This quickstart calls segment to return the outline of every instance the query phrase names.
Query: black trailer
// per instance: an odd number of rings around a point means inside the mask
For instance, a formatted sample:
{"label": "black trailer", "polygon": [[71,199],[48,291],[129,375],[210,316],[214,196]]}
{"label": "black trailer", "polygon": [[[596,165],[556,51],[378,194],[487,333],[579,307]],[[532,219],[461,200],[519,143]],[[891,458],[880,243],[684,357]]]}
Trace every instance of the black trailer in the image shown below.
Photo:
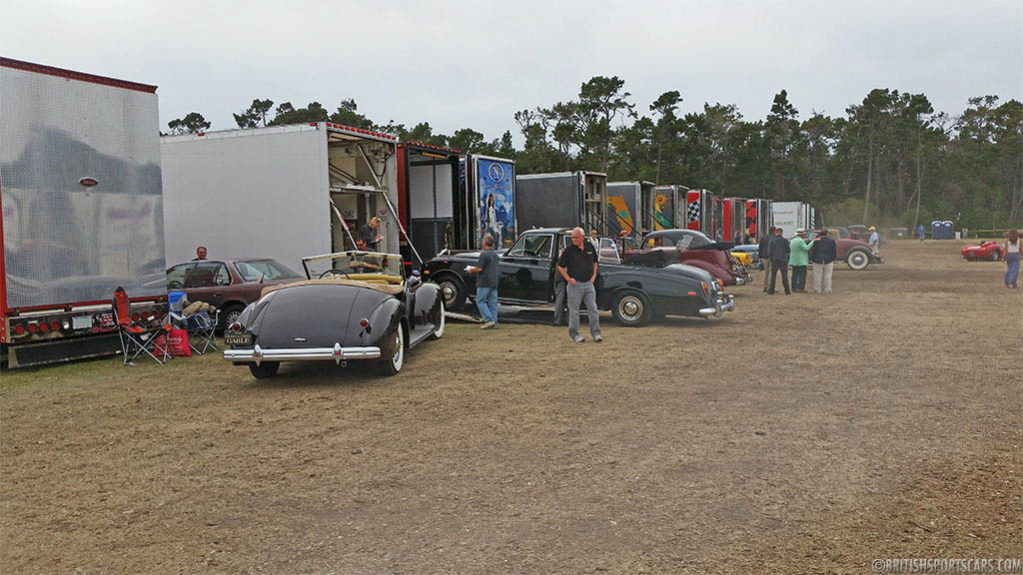
{"label": "black trailer", "polygon": [[534,228],[565,227],[581,227],[588,232],[595,229],[601,235],[606,235],[609,230],[605,213],[607,184],[605,173],[577,171],[571,172],[522,175],[516,177],[516,199],[517,219],[520,232]]}

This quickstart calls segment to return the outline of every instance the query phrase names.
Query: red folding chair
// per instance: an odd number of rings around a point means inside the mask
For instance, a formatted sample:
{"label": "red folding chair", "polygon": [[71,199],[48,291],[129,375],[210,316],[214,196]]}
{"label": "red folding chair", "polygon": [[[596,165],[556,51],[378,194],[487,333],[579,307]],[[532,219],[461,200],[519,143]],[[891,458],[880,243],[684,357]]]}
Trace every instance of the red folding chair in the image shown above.
{"label": "red folding chair", "polygon": [[117,324],[124,361],[124,365],[132,365],[136,358],[144,353],[160,364],[164,364],[167,359],[167,345],[163,345],[163,351],[156,351],[156,342],[158,337],[163,330],[163,326],[158,322],[151,320],[146,321],[132,320],[129,300],[126,292],[121,286],[115,290],[112,304]]}

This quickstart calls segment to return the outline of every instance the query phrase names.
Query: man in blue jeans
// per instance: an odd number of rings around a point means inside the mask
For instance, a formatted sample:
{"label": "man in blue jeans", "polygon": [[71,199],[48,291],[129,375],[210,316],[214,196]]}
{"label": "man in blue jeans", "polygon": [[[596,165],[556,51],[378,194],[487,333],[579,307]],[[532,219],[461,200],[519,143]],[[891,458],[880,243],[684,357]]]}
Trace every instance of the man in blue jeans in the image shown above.
{"label": "man in blue jeans", "polygon": [[480,329],[488,329],[497,327],[498,319],[498,286],[500,270],[499,257],[493,248],[495,243],[494,237],[487,233],[483,240],[484,248],[480,254],[477,266],[468,266],[466,272],[478,274],[477,278],[476,303],[483,321]]}

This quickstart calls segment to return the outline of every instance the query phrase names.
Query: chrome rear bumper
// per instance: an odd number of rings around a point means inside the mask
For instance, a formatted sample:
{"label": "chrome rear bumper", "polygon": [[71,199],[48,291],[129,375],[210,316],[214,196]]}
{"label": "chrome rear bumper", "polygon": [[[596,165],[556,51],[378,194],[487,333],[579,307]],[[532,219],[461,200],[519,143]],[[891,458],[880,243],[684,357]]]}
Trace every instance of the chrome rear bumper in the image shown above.
{"label": "chrome rear bumper", "polygon": [[726,297],[727,301],[721,297],[718,298],[715,303],[715,307],[701,308],[698,313],[702,316],[705,317],[717,316],[726,311],[734,311],[734,295],[728,294]]}
{"label": "chrome rear bumper", "polygon": [[342,347],[337,342],[333,348],[298,348],[264,349],[257,345],[250,349],[232,349],[224,351],[224,359],[236,362],[251,362],[257,365],[264,361],[327,361],[332,360],[339,364],[343,361],[358,359],[375,359],[380,357],[381,351],[379,347]]}

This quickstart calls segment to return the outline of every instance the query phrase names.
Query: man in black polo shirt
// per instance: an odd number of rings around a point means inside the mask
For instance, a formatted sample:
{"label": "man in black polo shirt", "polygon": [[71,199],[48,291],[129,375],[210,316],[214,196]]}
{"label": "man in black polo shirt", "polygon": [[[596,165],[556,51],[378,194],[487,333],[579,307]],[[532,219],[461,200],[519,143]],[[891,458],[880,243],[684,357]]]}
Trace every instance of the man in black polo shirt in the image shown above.
{"label": "man in black polo shirt", "polygon": [[594,341],[598,343],[602,341],[599,323],[599,317],[596,303],[594,282],[598,271],[598,257],[593,244],[587,240],[582,228],[576,227],[571,234],[572,243],[564,249],[558,260],[557,272],[566,280],[566,292],[569,317],[569,336],[574,341],[580,343],[586,340],[578,333],[579,323],[579,302],[585,302],[590,330]]}

